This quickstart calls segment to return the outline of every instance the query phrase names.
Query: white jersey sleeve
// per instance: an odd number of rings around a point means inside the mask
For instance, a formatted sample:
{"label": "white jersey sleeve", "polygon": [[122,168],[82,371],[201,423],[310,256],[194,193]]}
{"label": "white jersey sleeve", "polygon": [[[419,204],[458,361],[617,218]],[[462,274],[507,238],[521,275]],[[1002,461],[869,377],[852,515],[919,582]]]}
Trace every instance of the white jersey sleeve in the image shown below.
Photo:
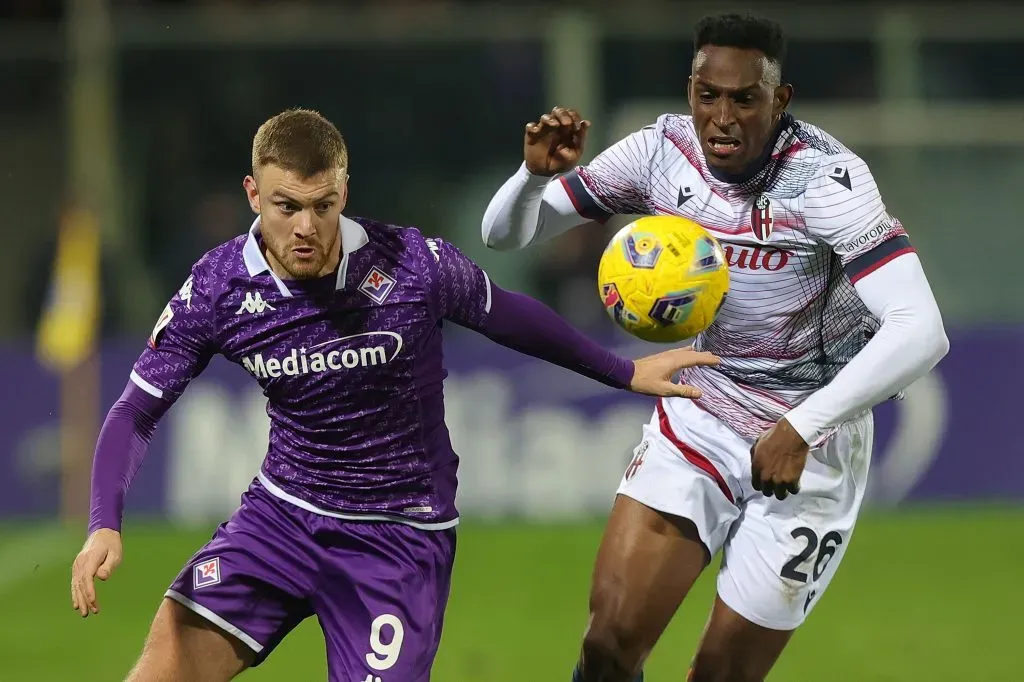
{"label": "white jersey sleeve", "polygon": [[949,349],[941,315],[920,262],[901,223],[887,213],[868,166],[856,155],[849,153],[829,158],[821,173],[809,184],[805,197],[806,224],[811,235],[826,241],[841,258],[845,271],[867,309],[881,321],[879,330],[830,383],[813,393],[786,415],[788,422],[812,446],[828,429],[870,408],[899,391],[930,370]]}
{"label": "white jersey sleeve", "polygon": [[872,174],[866,163],[851,151],[826,157],[817,174],[806,187],[804,212],[807,230],[810,235],[827,243],[839,256],[852,283],[897,257],[914,251],[901,222],[887,212]]}
{"label": "white jersey sleeve", "polygon": [[507,180],[494,196],[486,209],[482,223],[482,236],[485,243],[495,249],[518,249],[552,238],[576,226],[592,221],[605,222],[611,215],[646,214],[656,154],[662,137],[660,118],[659,123],[648,126],[627,136],[606,149],[588,164],[555,178],[533,175],[522,165],[517,173]]}

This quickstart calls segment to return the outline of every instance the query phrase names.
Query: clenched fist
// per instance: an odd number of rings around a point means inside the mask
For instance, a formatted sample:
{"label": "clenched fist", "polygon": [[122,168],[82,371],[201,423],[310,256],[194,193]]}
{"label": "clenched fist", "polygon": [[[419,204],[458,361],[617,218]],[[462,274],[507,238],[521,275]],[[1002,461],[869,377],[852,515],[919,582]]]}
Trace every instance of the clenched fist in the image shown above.
{"label": "clenched fist", "polygon": [[535,175],[550,176],[569,171],[578,164],[582,156],[586,135],[590,125],[589,121],[583,120],[575,110],[556,106],[551,112],[540,117],[539,121],[527,124],[525,129],[524,144],[524,157],[527,169]]}

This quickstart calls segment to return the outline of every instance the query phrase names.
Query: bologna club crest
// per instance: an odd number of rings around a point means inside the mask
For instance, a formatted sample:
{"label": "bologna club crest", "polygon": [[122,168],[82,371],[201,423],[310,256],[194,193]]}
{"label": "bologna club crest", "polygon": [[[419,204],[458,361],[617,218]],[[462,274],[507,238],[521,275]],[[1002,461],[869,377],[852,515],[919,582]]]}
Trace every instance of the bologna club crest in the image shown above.
{"label": "bologna club crest", "polygon": [[763,242],[768,240],[772,234],[774,221],[772,204],[768,197],[764,195],[759,195],[754,202],[751,210],[750,221],[750,227],[752,232],[757,239]]}

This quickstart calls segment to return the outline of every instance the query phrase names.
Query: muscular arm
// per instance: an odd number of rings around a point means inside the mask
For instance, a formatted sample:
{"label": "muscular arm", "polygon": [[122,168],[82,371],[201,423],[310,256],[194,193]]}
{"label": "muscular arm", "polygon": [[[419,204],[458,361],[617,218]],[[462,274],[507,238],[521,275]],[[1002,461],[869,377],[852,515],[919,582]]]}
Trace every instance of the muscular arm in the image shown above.
{"label": "muscular arm", "polygon": [[939,310],[917,255],[908,251],[856,280],[855,287],[865,305],[881,322],[880,329],[865,346],[829,384],[814,393],[785,416],[787,420],[807,443],[812,444],[826,430],[882,402],[931,370],[948,351],[949,345]]}

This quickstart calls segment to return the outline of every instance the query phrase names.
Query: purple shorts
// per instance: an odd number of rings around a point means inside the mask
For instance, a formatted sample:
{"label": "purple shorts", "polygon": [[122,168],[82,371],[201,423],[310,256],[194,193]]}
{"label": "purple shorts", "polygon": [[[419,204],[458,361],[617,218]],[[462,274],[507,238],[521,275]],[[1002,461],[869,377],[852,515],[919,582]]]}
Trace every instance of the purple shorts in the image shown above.
{"label": "purple shorts", "polygon": [[329,681],[347,682],[380,679],[426,682],[439,644],[456,548],[455,530],[428,531],[397,523],[344,520],[312,513],[277,498],[255,481],[230,519],[219,526],[210,542],[198,551],[180,573],[165,595],[210,620],[255,650],[257,666],[298,623],[315,613],[326,637]]}

